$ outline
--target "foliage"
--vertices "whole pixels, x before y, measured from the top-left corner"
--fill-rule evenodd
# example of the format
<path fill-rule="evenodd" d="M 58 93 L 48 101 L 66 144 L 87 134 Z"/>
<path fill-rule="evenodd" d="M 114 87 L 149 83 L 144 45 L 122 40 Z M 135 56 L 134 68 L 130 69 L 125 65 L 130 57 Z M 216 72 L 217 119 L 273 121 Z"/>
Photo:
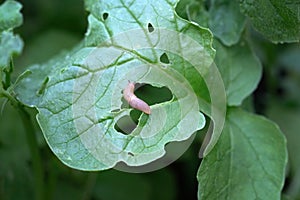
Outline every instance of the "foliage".
<path fill-rule="evenodd" d="M 32 1 L 24 2 L 24 18 L 30 22 L 17 29 L 23 22 L 20 2 L 7 0 L 0 7 L 0 93 L 2 108 L 0 143 L 0 195 L 1 199 L 33 198 L 33 189 L 37 199 L 138 199 L 154 199 L 195 198 L 198 193 L 198 199 L 279 199 L 283 196 L 293 199 L 300 199 L 299 165 L 297 124 L 300 95 L 294 91 L 299 91 L 299 43 L 300 31 L 299 7 L 296 1 L 271 0 L 267 1 L 193 0 L 133 1 L 115 0 L 107 1 L 85 0 L 85 8 L 88 13 L 85 17 L 79 2 L 69 1 L 38 2 Z M 122 97 L 122 92 L 129 80 L 141 86 L 136 92 L 137 96 L 146 101 L 152 107 L 150 116 L 128 106 Z M 101 172 L 114 167 L 122 171 L 135 172 L 159 171 L 146 174 L 129 174 L 112 170 Z M 75 22 L 72 26 L 66 26 L 69 32 L 57 31 L 71 20 Z M 12 31 L 19 32 L 25 42 L 25 50 L 19 58 L 14 58 L 23 50 L 23 40 Z M 32 18 L 29 13 L 36 5 L 39 13 Z M 75 11 L 59 10 L 64 3 Z M 183 157 L 168 167 L 165 167 L 184 153 Z M 88 27 L 84 36 L 85 19 Z M 289 154 L 289 164 L 287 169 L 287 150 Z M 79 171 L 102 171 L 96 173 Z M 23 124 L 23 129 L 14 124 Z M 32 24 L 38 24 L 35 31 Z M 280 127 L 265 116 L 277 122 Z M 201 163 L 198 157 L 200 148 Z M 56 5 L 55 9 L 49 5 Z"/>

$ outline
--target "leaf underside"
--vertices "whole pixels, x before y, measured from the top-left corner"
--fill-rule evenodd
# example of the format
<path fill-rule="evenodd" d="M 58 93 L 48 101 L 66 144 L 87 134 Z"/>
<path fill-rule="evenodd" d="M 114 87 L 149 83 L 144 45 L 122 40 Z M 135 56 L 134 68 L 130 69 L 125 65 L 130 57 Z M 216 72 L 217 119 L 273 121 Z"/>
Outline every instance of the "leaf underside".
<path fill-rule="evenodd" d="M 195 88 L 208 88 L 197 79 L 207 72 L 214 56 L 214 51 L 211 46 L 212 36 L 208 30 L 183 20 L 177 16 L 174 10 L 176 1 L 109 1 L 109 2 L 89 0 L 85 2 L 87 10 L 91 13 L 88 18 L 89 26 L 85 40 L 71 52 L 57 57 L 45 64 L 31 67 L 32 75 L 22 81 L 16 91 L 20 100 L 28 105 L 37 107 L 39 113 L 37 118 L 49 146 L 60 160 L 70 167 L 83 170 L 102 170 L 114 167 L 119 162 L 123 162 L 130 166 L 139 166 L 147 164 L 161 157 L 165 154 L 164 148 L 167 143 L 186 140 L 196 131 L 202 128 L 205 122 L 204 116 L 199 112 L 199 98 L 208 99 L 195 92 Z M 124 134 L 115 130 L 115 126 L 121 118 L 130 114 L 131 108 L 122 103 L 122 91 L 127 85 L 129 81 L 148 84 L 158 87 L 166 87 L 172 92 L 173 100 L 153 105 L 151 105 L 151 115 L 141 114 L 137 127 L 129 134 Z M 164 54 L 168 55 L 169 63 L 161 62 L 159 57 Z"/>

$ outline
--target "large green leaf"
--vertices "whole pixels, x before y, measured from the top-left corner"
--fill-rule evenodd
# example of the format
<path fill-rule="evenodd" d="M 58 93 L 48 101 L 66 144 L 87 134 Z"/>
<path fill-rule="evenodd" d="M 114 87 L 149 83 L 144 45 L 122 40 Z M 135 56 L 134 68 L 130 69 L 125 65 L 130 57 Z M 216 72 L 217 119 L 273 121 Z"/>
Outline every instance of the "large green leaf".
<path fill-rule="evenodd" d="M 198 195 L 199 199 L 280 199 L 280 192 L 283 186 L 285 174 L 285 167 L 287 160 L 286 140 L 276 125 L 265 118 L 248 113 L 236 108 L 232 108 L 228 112 L 224 129 L 222 134 L 217 144 L 210 154 L 203 159 L 197 176 L 199 183 L 199 188 Z"/>
<path fill-rule="evenodd" d="M 22 16 L 20 12 L 21 6 L 22 8 L 21 4 L 14 1 L 5 1 L 0 7 L 0 69 L 7 67 L 8 67 L 11 56 L 15 54 L 19 54 L 21 51 L 23 47 L 23 43 L 20 37 L 15 35 L 11 32 L 13 28 L 14 28 L 22 24 Z"/>
<path fill-rule="evenodd" d="M 43 65 L 37 65 L 30 68 L 33 73 L 26 79 L 22 80 L 16 90 L 19 99 L 26 104 L 37 107 L 39 113 L 37 117 L 47 142 L 59 159 L 69 166 L 84 170 L 101 170 L 111 168 L 121 161 L 132 166 L 141 166 L 162 157 L 165 153 L 164 146 L 173 141 L 180 141 L 188 139 L 194 132 L 202 128 L 204 124 L 204 118 L 199 110 L 210 111 L 206 106 L 213 103 L 200 101 L 211 97 L 199 96 L 195 88 L 211 88 L 216 85 L 216 81 L 210 75 L 210 67 L 215 53 L 211 46 L 212 36 L 209 31 L 179 18 L 174 11 L 176 1 L 124 1 L 116 0 L 107 2 L 90 0 L 85 3 L 87 8 L 91 13 L 89 20 L 89 26 L 84 45 L 80 45 L 71 52 L 58 57 Z M 120 119 L 129 115 L 132 109 L 122 102 L 122 91 L 129 81 L 148 84 L 158 87 L 167 87 L 173 94 L 173 100 L 150 106 L 153 112 L 149 115 L 141 114 L 137 127 L 129 134 L 120 133 L 114 128 Z M 214 134 L 210 149 L 218 141 L 219 134 Z M 202 76 L 207 83 L 213 82 L 213 86 L 206 86 L 203 81 L 197 79 Z M 168 56 L 169 64 L 161 60 L 162 55 Z M 217 87 L 214 96 L 221 95 L 217 91 L 223 87 Z"/>
<path fill-rule="evenodd" d="M 217 50 L 215 62 L 219 69 L 226 89 L 227 99 L 227 104 L 231 106 L 236 106 L 241 105 L 242 101 L 249 95 L 251 94 L 256 87 L 261 77 L 262 69 L 260 62 L 254 54 L 246 41 L 241 41 L 237 44 L 229 48 L 224 46 L 215 39 L 214 45 Z"/>
<path fill-rule="evenodd" d="M 253 26 L 267 38 L 273 42 L 294 42 L 299 41 L 300 35 L 300 17 L 299 13 L 300 5 L 298 0 L 291 0 L 287 1 L 277 0 L 257 0 L 255 1 L 241 0 L 240 3 L 241 10 L 251 19 Z"/>

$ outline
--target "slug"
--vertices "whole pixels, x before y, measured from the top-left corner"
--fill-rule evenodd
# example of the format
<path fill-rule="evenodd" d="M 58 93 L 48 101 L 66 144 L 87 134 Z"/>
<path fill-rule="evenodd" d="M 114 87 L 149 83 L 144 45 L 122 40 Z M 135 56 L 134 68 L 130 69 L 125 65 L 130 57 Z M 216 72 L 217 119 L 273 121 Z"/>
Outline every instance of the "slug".
<path fill-rule="evenodd" d="M 142 100 L 135 96 L 134 91 L 135 86 L 134 83 L 130 82 L 129 82 L 125 89 L 123 90 L 123 94 L 124 98 L 128 103 L 130 106 L 147 114 L 149 114 L 151 113 L 150 106 Z"/>

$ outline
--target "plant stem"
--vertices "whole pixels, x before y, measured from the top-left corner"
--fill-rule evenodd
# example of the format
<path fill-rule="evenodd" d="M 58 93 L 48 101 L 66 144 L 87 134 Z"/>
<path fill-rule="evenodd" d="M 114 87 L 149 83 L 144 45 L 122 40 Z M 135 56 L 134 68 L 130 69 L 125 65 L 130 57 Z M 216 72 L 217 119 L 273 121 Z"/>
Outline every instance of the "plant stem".
<path fill-rule="evenodd" d="M 44 175 L 42 163 L 37 140 L 35 133 L 35 129 L 30 117 L 29 113 L 26 111 L 24 106 L 14 97 L 7 91 L 0 88 L 0 92 L 2 96 L 6 97 L 10 102 L 17 110 L 19 113 L 24 127 L 28 145 L 29 147 L 30 152 L 33 166 L 34 177 L 36 198 L 38 200 L 44 200 L 45 198 L 44 193 L 45 195 L 44 186 Z"/>
<path fill-rule="evenodd" d="M 33 169 L 34 173 L 35 187 L 36 198 L 37 200 L 41 200 L 45 199 L 44 196 L 44 175 L 42 163 L 37 140 L 35 133 L 35 130 L 29 114 L 24 108 L 24 107 L 19 104 L 18 109 L 18 110 L 20 114 L 25 131 L 29 148 L 32 158 Z"/>
<path fill-rule="evenodd" d="M 83 193 L 82 200 L 86 200 L 91 199 L 92 193 L 96 183 L 97 178 L 97 174 L 94 172 L 90 172 L 87 179 Z"/>

